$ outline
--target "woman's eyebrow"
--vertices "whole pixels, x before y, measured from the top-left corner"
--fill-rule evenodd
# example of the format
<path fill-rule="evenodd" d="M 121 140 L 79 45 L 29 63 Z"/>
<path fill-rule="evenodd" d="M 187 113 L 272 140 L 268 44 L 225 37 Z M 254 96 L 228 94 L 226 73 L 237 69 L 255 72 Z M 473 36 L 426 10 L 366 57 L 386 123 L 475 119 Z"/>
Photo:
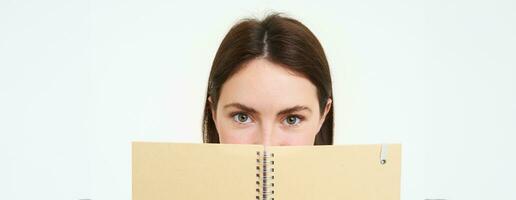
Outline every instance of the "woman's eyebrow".
<path fill-rule="evenodd" d="M 249 113 L 254 114 L 260 114 L 255 109 L 248 106 L 244 105 L 240 103 L 231 103 L 225 105 L 224 108 L 233 107 L 235 107 Z M 304 110 L 306 110 L 310 112 L 312 112 L 312 110 L 306 106 L 302 106 L 298 105 L 293 107 L 284 109 L 278 112 L 277 115 L 284 115 L 286 114 Z"/>
<path fill-rule="evenodd" d="M 230 107 L 235 107 L 249 113 L 254 114 L 258 114 L 258 112 L 254 109 L 252 108 L 239 103 L 229 103 L 231 104 L 226 104 L 224 107 L 224 109 Z"/>
<path fill-rule="evenodd" d="M 277 113 L 279 114 L 276 115 L 280 116 L 278 115 L 284 115 L 286 114 L 295 112 L 305 110 L 310 111 L 308 112 L 312 113 L 312 110 L 306 106 L 298 106 L 300 105 L 296 106 L 290 108 L 284 109 Z"/>

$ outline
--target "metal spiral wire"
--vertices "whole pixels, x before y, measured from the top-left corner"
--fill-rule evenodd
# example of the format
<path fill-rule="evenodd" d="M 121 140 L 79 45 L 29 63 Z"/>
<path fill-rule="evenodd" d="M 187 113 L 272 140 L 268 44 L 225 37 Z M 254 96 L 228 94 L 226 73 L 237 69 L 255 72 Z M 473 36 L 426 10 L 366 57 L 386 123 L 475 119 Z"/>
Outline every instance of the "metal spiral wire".
<path fill-rule="evenodd" d="M 256 183 L 257 187 L 256 190 L 257 194 L 256 196 L 256 200 L 274 200 L 274 182 L 275 175 L 274 177 L 275 172 L 274 165 L 274 153 L 270 153 L 266 151 L 263 152 L 263 156 L 261 152 L 257 151 L 256 168 L 256 179 L 257 177 Z"/>

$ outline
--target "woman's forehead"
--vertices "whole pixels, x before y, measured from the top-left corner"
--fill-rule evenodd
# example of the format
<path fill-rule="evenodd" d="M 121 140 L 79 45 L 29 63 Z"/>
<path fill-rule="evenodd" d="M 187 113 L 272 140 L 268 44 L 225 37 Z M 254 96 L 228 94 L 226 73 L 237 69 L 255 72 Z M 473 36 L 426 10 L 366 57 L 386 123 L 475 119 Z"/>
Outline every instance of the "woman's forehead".
<path fill-rule="evenodd" d="M 249 62 L 223 84 L 220 94 L 219 103 L 240 103 L 260 109 L 270 109 L 274 108 L 281 109 L 285 107 L 290 107 L 298 105 L 313 107 L 318 105 L 317 92 L 317 88 L 305 77 L 294 73 L 281 66 L 263 59 L 256 59 Z"/>

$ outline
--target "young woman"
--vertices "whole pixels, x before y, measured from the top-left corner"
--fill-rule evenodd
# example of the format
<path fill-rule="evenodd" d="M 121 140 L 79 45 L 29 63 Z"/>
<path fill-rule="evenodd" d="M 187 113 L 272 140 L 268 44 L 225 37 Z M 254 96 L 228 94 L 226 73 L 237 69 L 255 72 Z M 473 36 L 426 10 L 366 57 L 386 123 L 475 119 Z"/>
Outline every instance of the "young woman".
<path fill-rule="evenodd" d="M 277 14 L 273 14 L 260 21 L 255 19 L 245 19 L 233 26 L 223 40 L 217 52 L 213 62 L 209 79 L 204 113 L 203 136 L 205 143 L 261 144 L 270 146 L 289 145 L 333 145 L 333 128 L 332 83 L 328 63 L 323 48 L 313 33 L 305 26 L 297 20 Z"/>

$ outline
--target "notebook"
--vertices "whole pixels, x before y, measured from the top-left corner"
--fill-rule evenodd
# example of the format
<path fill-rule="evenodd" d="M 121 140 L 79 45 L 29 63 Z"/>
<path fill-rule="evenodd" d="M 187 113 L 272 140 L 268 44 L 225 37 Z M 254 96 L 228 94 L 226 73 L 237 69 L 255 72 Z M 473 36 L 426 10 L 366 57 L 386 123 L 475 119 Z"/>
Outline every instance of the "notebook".
<path fill-rule="evenodd" d="M 133 142 L 132 147 L 132 200 L 210 199 L 241 200 L 327 200 L 331 199 L 368 200 L 400 200 L 400 193 L 401 144 L 370 145 L 334 145 L 312 146 L 272 146 L 233 144 L 195 144 L 173 143 Z"/>

